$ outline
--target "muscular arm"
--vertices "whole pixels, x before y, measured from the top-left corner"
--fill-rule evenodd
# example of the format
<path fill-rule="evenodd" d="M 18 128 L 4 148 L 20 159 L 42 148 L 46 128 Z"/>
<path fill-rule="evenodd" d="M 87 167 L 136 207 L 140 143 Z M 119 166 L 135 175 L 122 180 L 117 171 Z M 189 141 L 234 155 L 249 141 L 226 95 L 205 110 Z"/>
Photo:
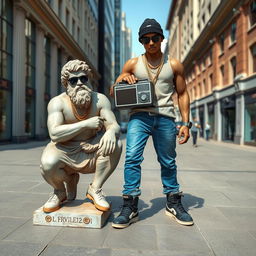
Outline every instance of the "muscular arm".
<path fill-rule="evenodd" d="M 55 142 L 63 142 L 71 140 L 73 138 L 82 132 L 86 129 L 94 129 L 98 127 L 96 126 L 100 126 L 103 125 L 103 120 L 99 119 L 99 117 L 92 118 L 71 124 L 64 124 L 63 107 L 62 107 L 64 103 L 62 99 L 55 97 L 49 102 L 48 107 L 48 118 L 47 122 L 49 134 L 52 141 Z"/>
<path fill-rule="evenodd" d="M 103 155 L 104 156 L 109 155 L 114 152 L 114 151 L 116 144 L 116 137 L 119 137 L 120 129 L 120 128 L 112 111 L 111 110 L 111 105 L 109 101 L 105 95 L 99 94 L 98 95 L 99 99 L 100 115 L 104 120 L 104 124 L 106 131 L 99 144 L 100 150 L 102 151 Z"/>
<path fill-rule="evenodd" d="M 138 60 L 138 58 L 133 58 L 129 60 L 125 63 L 125 64 L 120 75 L 117 78 L 115 84 L 111 86 L 110 91 L 110 95 L 113 96 L 113 89 L 115 85 L 119 82 L 123 81 L 123 80 L 130 84 L 136 83 L 137 79 L 134 75 L 134 69 L 136 64 Z"/>
<path fill-rule="evenodd" d="M 172 58 L 170 62 L 174 73 L 174 83 L 176 87 L 178 102 L 179 109 L 182 117 L 182 121 L 184 122 L 188 122 L 189 120 L 190 102 L 189 95 L 187 91 L 186 84 L 184 76 L 184 68 L 182 64 L 178 61 Z M 189 137 L 189 131 L 188 127 L 182 126 L 181 130 L 180 128 L 179 139 L 182 135 L 184 137 L 179 143 L 181 144 L 186 143 Z"/>

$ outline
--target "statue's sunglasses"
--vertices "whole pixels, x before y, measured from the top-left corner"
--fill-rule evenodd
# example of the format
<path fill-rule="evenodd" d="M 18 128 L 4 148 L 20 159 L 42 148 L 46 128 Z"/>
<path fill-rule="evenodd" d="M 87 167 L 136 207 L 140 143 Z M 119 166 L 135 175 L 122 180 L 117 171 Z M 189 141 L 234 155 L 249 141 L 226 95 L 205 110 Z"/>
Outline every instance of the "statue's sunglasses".
<path fill-rule="evenodd" d="M 144 37 L 140 38 L 140 42 L 143 44 L 148 44 L 151 40 L 155 43 L 159 42 L 161 36 L 159 35 L 155 35 L 151 37 Z"/>
<path fill-rule="evenodd" d="M 68 82 L 72 85 L 76 85 L 79 79 L 83 84 L 84 84 L 88 82 L 88 77 L 84 75 L 82 76 L 76 77 L 72 77 L 68 79 Z"/>

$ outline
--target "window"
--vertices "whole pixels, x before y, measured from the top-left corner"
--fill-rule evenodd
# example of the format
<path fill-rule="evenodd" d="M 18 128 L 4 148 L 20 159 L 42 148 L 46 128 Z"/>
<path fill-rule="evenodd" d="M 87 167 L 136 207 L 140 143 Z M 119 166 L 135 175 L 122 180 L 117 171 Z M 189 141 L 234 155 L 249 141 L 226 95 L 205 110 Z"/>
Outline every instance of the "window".
<path fill-rule="evenodd" d="M 207 88 L 206 80 L 204 78 L 203 81 L 203 89 L 202 87 L 203 94 L 207 94 L 208 91 Z"/>
<path fill-rule="evenodd" d="M 256 0 L 254 0 L 250 5 L 250 11 L 249 15 L 250 21 L 250 26 L 254 26 L 252 25 L 256 24 Z"/>
<path fill-rule="evenodd" d="M 193 87 L 193 98 L 196 99 L 197 97 L 197 92 L 196 87 Z"/>
<path fill-rule="evenodd" d="M 61 20 L 62 20 L 63 16 L 62 18 L 62 0 L 59 0 L 58 3 L 58 15 Z"/>
<path fill-rule="evenodd" d="M 80 42 L 80 29 L 81 28 L 77 27 L 77 40 L 79 44 Z"/>
<path fill-rule="evenodd" d="M 220 54 L 224 53 L 224 41 L 225 37 L 224 39 L 224 34 L 221 34 L 219 38 L 219 44 L 220 50 Z"/>
<path fill-rule="evenodd" d="M 47 120 L 47 114 L 48 116 L 47 110 L 47 106 L 50 99 L 50 94 L 51 84 L 50 86 L 51 80 L 51 42 L 50 38 L 45 36 L 44 39 L 44 44 L 45 62 L 45 90 L 44 94 L 45 104 L 45 131 L 47 135 L 47 124 L 46 126 Z"/>
<path fill-rule="evenodd" d="M 72 19 L 72 36 L 75 37 L 75 21 L 76 20 Z"/>
<path fill-rule="evenodd" d="M 235 79 L 236 75 L 236 57 L 233 57 L 230 62 L 231 63 L 232 73 L 232 78 Z"/>
<path fill-rule="evenodd" d="M 220 85 L 224 85 L 224 66 L 223 64 L 220 68 L 220 79 L 221 77 L 220 81 Z"/>
<path fill-rule="evenodd" d="M 231 27 L 230 40 L 231 44 L 235 42 L 236 40 L 236 23 L 232 23 Z"/>
<path fill-rule="evenodd" d="M 50 80 L 51 62 L 51 44 L 49 36 L 44 38 L 44 42 L 45 60 L 45 93 L 50 95 Z"/>
<path fill-rule="evenodd" d="M 0 61 L 0 121 L 0 141 L 7 140 L 11 139 L 11 120 L 12 114 L 11 116 L 12 96 L 11 92 L 12 80 L 12 65 L 13 61 L 12 50 L 13 18 L 13 11 L 12 1 L 0 0 Z"/>
<path fill-rule="evenodd" d="M 62 52 L 61 48 L 58 48 L 57 55 L 57 77 L 58 75 L 57 80 L 58 82 L 57 91 L 59 95 L 62 91 L 61 77 L 62 63 Z"/>
<path fill-rule="evenodd" d="M 26 89 L 26 98 L 25 121 L 25 132 L 31 137 L 33 137 L 35 133 L 35 78 L 35 69 L 36 71 L 35 62 L 36 50 L 35 37 L 36 39 L 35 25 L 33 22 L 26 18 L 25 23 L 25 28 L 26 46 L 25 65 L 26 71 L 25 75 Z"/>
<path fill-rule="evenodd" d="M 212 92 L 213 86 L 213 74 L 210 74 L 209 77 L 209 87 L 208 87 Z"/>
<path fill-rule="evenodd" d="M 210 17 L 211 14 L 211 3 L 209 3 L 208 6 L 208 11 Z"/>
<path fill-rule="evenodd" d="M 208 61 L 208 65 L 209 67 L 212 63 L 212 49 L 211 47 L 209 51 Z"/>
<path fill-rule="evenodd" d="M 69 12 L 66 8 L 66 26 L 69 31 Z"/>
<path fill-rule="evenodd" d="M 202 88 L 201 83 L 198 83 L 198 92 L 199 92 L 198 96 L 201 97 L 202 95 Z"/>
<path fill-rule="evenodd" d="M 252 66 L 252 72 L 255 73 L 256 71 L 256 43 L 255 43 L 250 47 L 251 57 L 251 65 L 249 66 Z"/>

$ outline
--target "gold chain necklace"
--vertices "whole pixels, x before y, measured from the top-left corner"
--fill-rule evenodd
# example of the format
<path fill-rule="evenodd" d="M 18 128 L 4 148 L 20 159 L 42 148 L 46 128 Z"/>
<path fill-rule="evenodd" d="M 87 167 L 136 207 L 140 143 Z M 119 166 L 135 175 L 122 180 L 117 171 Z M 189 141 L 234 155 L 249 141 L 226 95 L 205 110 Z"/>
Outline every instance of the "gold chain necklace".
<path fill-rule="evenodd" d="M 70 98 L 70 102 L 72 109 L 72 111 L 77 120 L 81 121 L 86 119 L 88 117 L 89 113 L 89 111 L 87 112 L 84 113 L 86 114 L 81 115 L 79 114 L 76 108 Z M 89 107 L 88 109 L 89 110 Z"/>
<path fill-rule="evenodd" d="M 149 67 L 148 63 L 149 64 L 145 55 L 145 54 L 142 56 L 144 64 L 146 68 L 149 78 L 152 82 L 155 85 L 157 81 L 159 75 L 164 64 L 164 57 L 163 53 L 162 56 L 160 64 L 154 69 L 157 69 L 156 75 L 153 77 L 150 70 L 149 71 Z"/>
<path fill-rule="evenodd" d="M 154 66 L 148 62 L 147 61 L 147 65 L 148 65 L 150 69 L 156 69 L 160 67 L 161 63 L 161 62 L 156 66 Z"/>

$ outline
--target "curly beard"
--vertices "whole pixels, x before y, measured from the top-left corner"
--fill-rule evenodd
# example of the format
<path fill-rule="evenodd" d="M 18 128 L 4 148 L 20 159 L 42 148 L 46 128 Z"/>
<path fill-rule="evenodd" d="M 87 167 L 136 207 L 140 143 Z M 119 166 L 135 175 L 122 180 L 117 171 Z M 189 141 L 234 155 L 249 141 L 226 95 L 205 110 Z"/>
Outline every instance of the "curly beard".
<path fill-rule="evenodd" d="M 67 88 L 67 94 L 70 98 L 71 102 L 77 107 L 80 108 L 84 108 L 88 109 L 91 103 L 91 97 L 92 91 L 88 88 L 85 86 L 81 86 L 73 88 L 72 87 L 68 85 Z"/>

